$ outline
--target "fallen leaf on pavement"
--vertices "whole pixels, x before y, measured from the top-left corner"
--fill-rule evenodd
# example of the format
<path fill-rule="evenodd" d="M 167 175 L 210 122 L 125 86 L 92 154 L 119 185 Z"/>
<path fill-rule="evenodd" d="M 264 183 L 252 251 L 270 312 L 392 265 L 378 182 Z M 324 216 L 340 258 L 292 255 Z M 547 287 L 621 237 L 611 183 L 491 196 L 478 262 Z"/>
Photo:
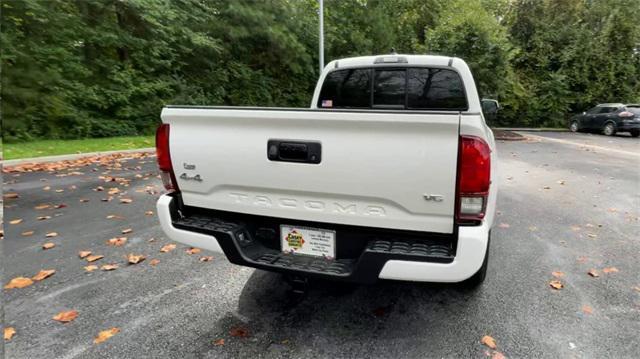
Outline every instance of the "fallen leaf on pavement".
<path fill-rule="evenodd" d="M 120 232 L 123 234 L 127 234 L 132 232 L 134 230 L 130 228 L 126 228 L 128 229 L 124 229 Z"/>
<path fill-rule="evenodd" d="M 615 208 L 608 208 L 608 211 L 614 213 L 612 212 L 617 212 L 617 209 Z"/>
<path fill-rule="evenodd" d="M 82 203 L 90 202 L 89 201 L 89 199 L 83 198 L 82 197 L 79 201 Z"/>
<path fill-rule="evenodd" d="M 8 222 L 13 225 L 14 225 L 22 223 L 23 220 L 21 219 L 15 219 Z"/>
<path fill-rule="evenodd" d="M 90 255 L 91 255 L 92 252 L 90 251 L 79 251 L 79 253 L 78 254 L 80 258 L 84 258 Z"/>
<path fill-rule="evenodd" d="M 78 314 L 79 313 L 75 310 L 72 310 L 68 311 L 63 311 L 54 316 L 53 319 L 62 323 L 67 323 L 72 321 L 77 318 Z"/>
<path fill-rule="evenodd" d="M 548 190 L 552 188 L 549 186 L 544 186 L 543 189 Z"/>
<path fill-rule="evenodd" d="M 559 271 L 556 271 L 552 272 L 552 275 L 557 278 L 563 277 L 564 275 L 564 273 Z"/>
<path fill-rule="evenodd" d="M 583 305 L 582 307 L 582 311 L 586 314 L 592 314 L 593 312 L 593 308 L 588 305 Z"/>
<path fill-rule="evenodd" d="M 243 338 L 248 337 L 248 333 L 249 334 L 247 329 L 243 327 L 235 327 L 230 330 L 230 335 L 234 337 L 239 337 Z"/>
<path fill-rule="evenodd" d="M 149 264 L 153 266 L 157 265 L 160 261 L 157 259 L 153 259 L 149 261 Z"/>
<path fill-rule="evenodd" d="M 603 271 L 605 273 L 612 273 L 619 272 L 619 270 L 615 267 L 606 267 L 608 268 L 604 268 Z"/>
<path fill-rule="evenodd" d="M 218 339 L 213 342 L 214 347 L 215 346 L 223 346 L 225 343 L 225 339 Z"/>
<path fill-rule="evenodd" d="M 100 186 L 99 186 L 95 188 L 94 191 L 104 191 L 104 187 Z"/>
<path fill-rule="evenodd" d="M 596 269 L 592 269 L 588 271 L 588 274 L 592 277 L 599 277 L 599 274 L 597 270 Z"/>
<path fill-rule="evenodd" d="M 40 281 L 45 279 L 49 277 L 54 274 L 55 274 L 56 271 L 52 269 L 48 270 L 42 270 L 39 272 L 33 277 L 31 278 L 35 281 Z"/>
<path fill-rule="evenodd" d="M 579 226 L 572 226 L 570 227 L 572 231 L 580 231 L 581 229 L 581 227 Z"/>
<path fill-rule="evenodd" d="M 186 253 L 190 255 L 195 254 L 197 254 L 201 252 L 202 251 L 198 248 L 196 248 L 192 247 L 188 249 L 187 248 Z"/>
<path fill-rule="evenodd" d="M 57 205 L 56 205 L 52 208 L 57 209 L 66 208 L 67 206 L 66 204 L 62 203 Z"/>
<path fill-rule="evenodd" d="M 55 247 L 55 244 L 51 242 L 46 242 L 48 243 L 44 243 L 42 247 L 45 250 L 50 249 Z"/>
<path fill-rule="evenodd" d="M 48 191 L 52 188 L 50 186 L 46 186 L 44 187 L 43 188 L 44 191 Z"/>
<path fill-rule="evenodd" d="M 56 189 L 55 191 L 56 193 L 60 193 L 64 192 L 64 189 Z"/>
<path fill-rule="evenodd" d="M 47 209 L 51 206 L 48 204 L 42 204 L 40 205 L 39 205 L 35 207 L 33 207 L 37 210 L 40 210 Z"/>
<path fill-rule="evenodd" d="M 108 240 L 107 243 L 109 245 L 117 246 L 121 246 L 125 244 L 127 240 L 127 237 L 116 237 Z"/>
<path fill-rule="evenodd" d="M 118 215 L 112 214 L 105 217 L 108 219 L 124 219 L 124 217 Z"/>
<path fill-rule="evenodd" d="M 105 264 L 100 267 L 101 270 L 106 271 L 110 271 L 118 269 L 120 267 L 116 264 Z"/>
<path fill-rule="evenodd" d="M 125 204 L 129 204 L 133 202 L 133 200 L 128 198 L 121 198 L 120 201 L 120 203 Z"/>
<path fill-rule="evenodd" d="M 17 193 L 5 193 L 3 196 L 3 198 L 8 199 L 14 199 L 19 198 L 19 194 Z"/>
<path fill-rule="evenodd" d="M 506 357 L 501 352 L 495 351 L 494 351 L 491 356 L 491 359 L 506 359 Z"/>
<path fill-rule="evenodd" d="M 211 256 L 204 256 L 200 258 L 199 261 L 203 262 L 207 262 L 212 260 L 214 258 Z"/>
<path fill-rule="evenodd" d="M 15 328 L 11 327 L 5 327 L 4 330 L 4 340 L 11 340 L 12 338 L 16 333 L 16 332 Z"/>
<path fill-rule="evenodd" d="M 564 287 L 562 283 L 560 281 L 556 280 L 551 280 L 553 281 L 550 281 L 549 285 L 553 288 L 557 290 L 562 289 Z"/>
<path fill-rule="evenodd" d="M 87 262 L 93 262 L 103 258 L 105 257 L 102 255 L 91 255 L 87 257 L 86 258 Z"/>
<path fill-rule="evenodd" d="M 89 266 L 84 266 L 85 271 L 90 272 L 91 272 L 98 269 L 98 266 L 94 265 L 87 265 Z"/>
<path fill-rule="evenodd" d="M 146 210 L 145 215 L 150 216 L 152 216 L 154 214 L 153 211 L 147 211 Z"/>
<path fill-rule="evenodd" d="M 501 223 L 497 226 L 500 228 L 509 228 L 510 226 L 509 224 L 505 223 Z"/>
<path fill-rule="evenodd" d="M 565 183 L 565 181 L 564 180 L 560 180 L 556 182 L 559 184 L 562 185 L 566 184 Z"/>
<path fill-rule="evenodd" d="M 33 284 L 33 280 L 29 278 L 21 277 L 17 277 L 12 279 L 9 283 L 4 286 L 4 289 L 6 289 L 23 288 Z"/>
<path fill-rule="evenodd" d="M 44 220 L 51 219 L 51 216 L 47 216 L 49 215 L 45 216 L 41 216 L 37 217 L 37 220 Z"/>
<path fill-rule="evenodd" d="M 164 246 L 160 249 L 160 252 L 167 253 L 171 251 L 176 248 L 176 245 L 171 243 Z"/>
<path fill-rule="evenodd" d="M 34 231 L 32 230 L 30 231 L 25 231 L 20 234 L 23 236 L 30 236 L 34 234 Z"/>
<path fill-rule="evenodd" d="M 113 328 L 99 332 L 98 336 L 94 339 L 94 343 L 97 344 L 101 343 L 105 341 L 120 332 L 120 328 L 113 327 Z"/>
<path fill-rule="evenodd" d="M 127 257 L 128 263 L 133 264 L 137 264 L 145 260 L 146 257 L 143 255 L 139 255 L 129 254 Z"/>
<path fill-rule="evenodd" d="M 486 335 L 482 337 L 481 342 L 483 344 L 492 349 L 496 349 L 497 347 L 495 340 L 493 337 Z"/>
<path fill-rule="evenodd" d="M 48 232 L 50 233 L 46 233 L 45 237 L 48 238 L 50 238 L 58 236 L 58 233 L 56 232 Z"/>
<path fill-rule="evenodd" d="M 597 238 L 597 235 L 593 233 L 587 233 L 587 236 L 590 238 Z"/>

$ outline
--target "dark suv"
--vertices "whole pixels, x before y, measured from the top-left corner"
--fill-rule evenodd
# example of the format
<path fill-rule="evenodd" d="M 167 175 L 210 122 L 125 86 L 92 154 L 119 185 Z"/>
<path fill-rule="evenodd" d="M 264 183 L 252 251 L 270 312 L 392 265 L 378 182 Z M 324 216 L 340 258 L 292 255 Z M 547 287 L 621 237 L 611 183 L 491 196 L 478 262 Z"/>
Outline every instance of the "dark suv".
<path fill-rule="evenodd" d="M 640 136 L 640 104 L 631 104 L 609 103 L 607 104 L 600 104 L 581 114 L 571 117 L 569 123 L 569 127 L 572 132 L 585 131 L 601 131 L 606 135 L 610 136 L 618 132 L 629 132 L 633 138 Z"/>

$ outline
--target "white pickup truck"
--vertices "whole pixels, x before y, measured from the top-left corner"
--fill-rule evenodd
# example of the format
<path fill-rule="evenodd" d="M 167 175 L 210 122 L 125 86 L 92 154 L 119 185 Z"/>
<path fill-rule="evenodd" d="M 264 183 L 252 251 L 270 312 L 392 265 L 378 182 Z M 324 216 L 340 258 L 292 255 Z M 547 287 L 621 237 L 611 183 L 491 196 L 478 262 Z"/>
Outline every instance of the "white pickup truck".
<path fill-rule="evenodd" d="M 494 218 L 497 188 L 494 180 L 496 158 L 494 138 L 483 117 L 479 96 L 469 67 L 462 59 L 440 56 L 393 54 L 342 59 L 330 62 L 321 74 L 309 109 L 289 108 L 170 106 L 163 109 L 156 139 L 159 168 L 168 193 L 158 198 L 157 211 L 163 231 L 174 241 L 224 254 L 231 263 L 308 278 L 314 277 L 364 283 L 383 279 L 436 282 L 464 282 L 473 286 L 482 283 L 486 274 L 490 233 Z"/>

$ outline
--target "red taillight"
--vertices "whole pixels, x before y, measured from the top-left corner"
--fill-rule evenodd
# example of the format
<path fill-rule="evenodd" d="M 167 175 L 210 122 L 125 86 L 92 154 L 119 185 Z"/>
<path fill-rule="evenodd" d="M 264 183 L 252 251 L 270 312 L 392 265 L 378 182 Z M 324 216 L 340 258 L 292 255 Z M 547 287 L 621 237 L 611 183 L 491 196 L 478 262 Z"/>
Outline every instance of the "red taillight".
<path fill-rule="evenodd" d="M 161 124 L 156 131 L 156 149 L 158 165 L 163 183 L 166 190 L 170 192 L 178 191 L 177 184 L 172 166 L 169 147 L 170 124 Z"/>
<path fill-rule="evenodd" d="M 484 217 L 490 184 L 490 155 L 491 151 L 487 143 L 481 138 L 475 136 L 461 135 L 460 140 L 458 171 L 458 181 L 456 211 L 458 220 L 480 220 Z"/>

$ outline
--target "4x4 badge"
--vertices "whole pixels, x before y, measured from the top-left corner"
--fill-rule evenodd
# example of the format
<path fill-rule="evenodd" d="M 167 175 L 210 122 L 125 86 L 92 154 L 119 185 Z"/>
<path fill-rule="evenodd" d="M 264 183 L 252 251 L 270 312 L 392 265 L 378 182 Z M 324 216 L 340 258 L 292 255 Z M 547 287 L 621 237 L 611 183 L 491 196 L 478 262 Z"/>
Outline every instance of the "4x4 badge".
<path fill-rule="evenodd" d="M 425 200 L 430 201 L 438 202 L 442 202 L 444 198 L 443 197 L 442 195 L 430 194 L 424 194 L 424 196 Z"/>

